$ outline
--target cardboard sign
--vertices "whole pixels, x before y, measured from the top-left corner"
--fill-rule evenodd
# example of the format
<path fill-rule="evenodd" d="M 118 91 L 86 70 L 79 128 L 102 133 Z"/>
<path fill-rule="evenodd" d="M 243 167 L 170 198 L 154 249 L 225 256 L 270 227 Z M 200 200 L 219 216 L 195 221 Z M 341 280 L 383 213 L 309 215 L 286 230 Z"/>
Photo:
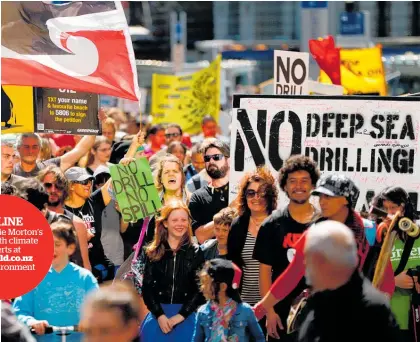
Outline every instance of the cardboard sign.
<path fill-rule="evenodd" d="M 322 173 L 338 173 L 348 175 L 361 190 L 356 205 L 356 210 L 368 210 L 368 204 L 375 194 L 387 187 L 397 185 L 403 187 L 410 195 L 417 211 L 419 209 L 420 177 L 420 159 L 418 155 L 420 148 L 420 116 L 418 115 L 420 99 L 412 97 L 353 97 L 339 96 L 335 97 L 291 96 L 268 96 L 234 95 L 234 108 L 231 138 L 230 201 L 234 199 L 238 192 L 238 184 L 245 172 L 254 170 L 258 165 L 267 165 L 276 177 L 285 160 L 294 154 L 303 154 L 310 157 L 316 161 Z M 279 203 L 283 206 L 287 201 L 286 194 L 281 193 Z"/>
<path fill-rule="evenodd" d="M 36 132 L 45 133 L 52 133 L 84 135 L 101 135 L 101 133 L 98 116 L 98 110 L 99 100 L 97 94 L 80 92 L 67 89 L 36 88 L 36 109 L 37 115 L 36 128 Z"/>
<path fill-rule="evenodd" d="M 110 167 L 110 171 L 112 180 L 113 190 L 116 196 L 122 215 L 124 222 L 135 222 L 145 217 L 153 215 L 161 206 L 161 202 L 156 188 L 154 184 L 153 178 L 149 163 L 146 158 L 140 158 L 126 166 L 120 165 L 114 165 Z"/>
<path fill-rule="evenodd" d="M 1 85 L 1 119 L 2 125 L 1 130 L 2 134 L 17 133 L 25 133 L 34 132 L 35 113 L 34 110 L 34 89 L 30 86 L 21 86 Z"/>
<path fill-rule="evenodd" d="M 276 50 L 274 53 L 274 94 L 279 95 L 309 95 L 308 85 L 309 65 L 309 54 L 305 53 Z"/>

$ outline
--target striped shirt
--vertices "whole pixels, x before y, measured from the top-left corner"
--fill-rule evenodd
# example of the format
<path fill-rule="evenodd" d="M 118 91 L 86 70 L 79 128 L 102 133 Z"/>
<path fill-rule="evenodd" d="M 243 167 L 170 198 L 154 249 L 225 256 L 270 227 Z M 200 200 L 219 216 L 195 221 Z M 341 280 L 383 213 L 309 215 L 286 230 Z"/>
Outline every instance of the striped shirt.
<path fill-rule="evenodd" d="M 261 299 L 259 289 L 259 262 L 252 258 L 254 248 L 256 240 L 257 239 L 248 232 L 247 231 L 247 235 L 244 247 L 242 252 L 242 256 L 244 263 L 242 285 L 242 289 L 241 296 L 242 300 L 252 306 L 254 305 Z"/>

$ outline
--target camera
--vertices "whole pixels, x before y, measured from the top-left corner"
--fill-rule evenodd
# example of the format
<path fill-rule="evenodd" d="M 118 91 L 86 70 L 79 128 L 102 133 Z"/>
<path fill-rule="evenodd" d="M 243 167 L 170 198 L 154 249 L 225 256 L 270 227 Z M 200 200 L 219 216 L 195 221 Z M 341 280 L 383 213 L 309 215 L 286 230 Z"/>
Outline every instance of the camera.
<path fill-rule="evenodd" d="M 420 285 L 420 266 L 415 267 L 417 268 L 411 268 L 407 270 L 407 275 L 412 276 L 410 277 L 415 277 L 416 275 L 417 279 L 417 281 Z"/>

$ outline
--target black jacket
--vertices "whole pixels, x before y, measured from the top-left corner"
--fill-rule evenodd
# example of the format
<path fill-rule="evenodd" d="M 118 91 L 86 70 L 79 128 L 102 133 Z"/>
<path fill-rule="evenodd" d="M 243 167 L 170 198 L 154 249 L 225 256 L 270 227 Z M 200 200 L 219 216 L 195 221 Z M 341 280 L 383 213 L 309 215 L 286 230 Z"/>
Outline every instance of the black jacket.
<path fill-rule="evenodd" d="M 245 244 L 247 235 L 250 218 L 250 215 L 246 213 L 246 214 L 235 218 L 232 222 L 230 231 L 228 237 L 227 246 L 228 252 L 227 259 L 232 261 L 234 263 L 240 268 L 243 269 L 244 263 L 242 256 L 242 252 Z"/>
<path fill-rule="evenodd" d="M 348 283 L 337 289 L 332 291 L 323 291 L 315 294 L 309 298 L 305 309 L 305 314 L 298 333 L 298 342 L 333 342 L 337 341 L 344 342 L 370 342 L 374 341 L 389 342 L 395 342 L 399 341 L 399 327 L 391 311 L 388 300 L 385 295 L 373 287 L 371 283 L 358 272 L 355 272 Z"/>
<path fill-rule="evenodd" d="M 143 285 L 143 298 L 147 307 L 156 318 L 164 314 L 161 304 L 183 304 L 179 312 L 185 319 L 198 308 L 198 306 L 204 303 L 204 298 L 199 290 L 198 281 L 198 273 L 203 266 L 204 260 L 204 255 L 202 250 L 195 244 L 191 245 L 187 243 L 182 246 L 175 255 L 166 242 L 166 251 L 162 258 L 158 261 L 152 261 L 146 257 Z"/>

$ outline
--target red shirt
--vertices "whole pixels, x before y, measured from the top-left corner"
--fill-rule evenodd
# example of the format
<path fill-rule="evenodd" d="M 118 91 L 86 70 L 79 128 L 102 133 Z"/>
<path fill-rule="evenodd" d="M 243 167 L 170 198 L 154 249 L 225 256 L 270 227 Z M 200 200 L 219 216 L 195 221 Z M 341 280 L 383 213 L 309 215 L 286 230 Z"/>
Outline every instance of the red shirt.
<path fill-rule="evenodd" d="M 271 286 L 270 291 L 276 299 L 282 300 L 293 291 L 305 274 L 304 253 L 304 249 L 307 232 L 306 230 L 301 237 L 296 243 L 295 247 L 296 253 L 293 260 L 286 269 L 276 280 Z M 359 264 L 359 270 L 361 272 L 369 250 L 369 244 L 364 233 L 364 228 L 363 221 L 359 214 L 354 211 L 348 215 L 353 215 L 352 220 L 352 226 L 346 223 L 355 234 L 358 246 Z M 391 262 L 389 261 L 384 275 L 384 279 L 380 288 L 381 291 L 392 296 L 395 289 L 395 285 L 394 274 Z"/>

